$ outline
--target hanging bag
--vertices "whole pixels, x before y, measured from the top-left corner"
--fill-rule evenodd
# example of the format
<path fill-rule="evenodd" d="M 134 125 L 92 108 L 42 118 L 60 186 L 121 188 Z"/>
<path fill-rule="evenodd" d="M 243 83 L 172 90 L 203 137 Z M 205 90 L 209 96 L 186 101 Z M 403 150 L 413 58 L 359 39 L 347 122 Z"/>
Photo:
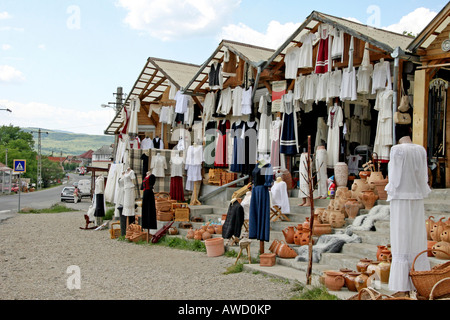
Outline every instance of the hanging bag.
<path fill-rule="evenodd" d="M 400 112 L 404 112 L 408 111 L 410 107 L 409 102 L 409 96 L 405 94 L 403 83 L 403 80 L 401 83 L 401 98 L 400 103 L 398 107 L 398 109 Z"/>
<path fill-rule="evenodd" d="M 409 113 L 405 113 L 397 111 L 394 115 L 394 122 L 397 124 L 402 125 L 406 125 L 411 124 L 412 118 L 411 120 L 411 116 Z"/>

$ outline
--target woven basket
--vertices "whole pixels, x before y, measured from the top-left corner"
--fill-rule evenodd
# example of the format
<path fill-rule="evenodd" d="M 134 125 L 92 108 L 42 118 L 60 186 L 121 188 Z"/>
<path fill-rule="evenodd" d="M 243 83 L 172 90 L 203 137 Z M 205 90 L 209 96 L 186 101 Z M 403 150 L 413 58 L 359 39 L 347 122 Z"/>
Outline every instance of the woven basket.
<path fill-rule="evenodd" d="M 430 295 L 430 300 L 434 300 L 436 288 L 442 284 L 442 283 L 447 281 L 450 282 L 450 277 L 448 277 L 443 279 L 442 279 L 435 284 L 432 289 Z M 446 294 L 448 295 L 440 296 L 438 300 L 450 300 L 450 294 Z M 448 285 L 447 286 L 448 288 Z"/>
<path fill-rule="evenodd" d="M 429 249 L 423 251 L 417 255 L 413 262 L 411 269 L 410 274 L 411 279 L 419 295 L 428 299 L 434 286 L 442 279 L 450 277 L 450 261 L 443 264 L 438 265 L 427 271 L 415 271 L 414 266 L 417 259 L 420 255 L 429 251 L 438 251 L 443 252 L 450 256 L 446 251 Z M 450 294 L 450 286 L 441 286 L 435 289 L 433 295 L 436 297 L 444 296 L 445 295 Z"/>
<path fill-rule="evenodd" d="M 174 215 L 172 211 L 166 212 L 159 212 L 158 210 L 157 215 L 157 220 L 160 221 L 172 221 L 174 217 Z"/>
<path fill-rule="evenodd" d="M 113 239 L 119 238 L 121 235 L 120 222 L 116 222 L 111 224 L 110 233 L 110 238 Z M 119 228 L 114 228 L 114 226 L 119 226 Z"/>
<path fill-rule="evenodd" d="M 349 298 L 348 300 L 374 300 L 372 301 L 379 300 L 417 300 L 406 296 L 397 296 L 397 294 L 391 295 L 386 295 L 379 292 L 372 288 L 362 288 L 357 294 Z"/>

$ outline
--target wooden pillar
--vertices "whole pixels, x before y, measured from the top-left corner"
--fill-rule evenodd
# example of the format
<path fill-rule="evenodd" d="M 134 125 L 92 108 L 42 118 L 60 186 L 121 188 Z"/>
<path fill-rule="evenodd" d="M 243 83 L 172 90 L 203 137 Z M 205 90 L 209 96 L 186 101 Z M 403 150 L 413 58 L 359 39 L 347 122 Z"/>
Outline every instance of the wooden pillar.
<path fill-rule="evenodd" d="M 419 70 L 415 72 L 414 87 L 414 99 L 413 122 L 413 138 L 413 143 L 427 147 L 427 129 L 428 107 L 428 76 L 425 70 Z"/>

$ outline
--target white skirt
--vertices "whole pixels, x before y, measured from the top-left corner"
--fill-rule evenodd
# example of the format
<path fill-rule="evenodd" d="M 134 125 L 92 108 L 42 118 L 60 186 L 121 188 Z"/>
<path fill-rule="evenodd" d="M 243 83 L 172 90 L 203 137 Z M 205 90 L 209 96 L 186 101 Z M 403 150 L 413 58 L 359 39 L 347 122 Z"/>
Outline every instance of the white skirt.
<path fill-rule="evenodd" d="M 135 214 L 135 188 L 124 188 L 123 207 L 122 215 L 125 216 L 134 216 Z"/>
<path fill-rule="evenodd" d="M 203 179 L 201 171 L 202 169 L 202 165 L 186 165 L 187 176 L 186 185 L 186 190 L 193 191 L 194 182 L 199 181 Z"/>
<path fill-rule="evenodd" d="M 423 200 L 390 200 L 390 239 L 392 258 L 389 282 L 389 290 L 394 291 L 409 291 L 416 290 L 409 275 L 413 261 L 419 253 L 427 249 L 427 238 L 425 222 L 424 205 Z M 416 261 L 414 267 L 415 271 L 423 271 L 430 270 L 430 263 L 425 252 Z"/>

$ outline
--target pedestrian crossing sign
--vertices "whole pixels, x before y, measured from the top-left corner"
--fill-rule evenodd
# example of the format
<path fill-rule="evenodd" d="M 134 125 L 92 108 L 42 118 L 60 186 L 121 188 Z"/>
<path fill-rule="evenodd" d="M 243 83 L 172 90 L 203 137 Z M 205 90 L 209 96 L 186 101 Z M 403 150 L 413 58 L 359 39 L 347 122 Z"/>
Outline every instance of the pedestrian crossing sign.
<path fill-rule="evenodd" d="M 14 172 L 17 173 L 25 173 L 26 171 L 26 160 L 14 160 Z"/>

